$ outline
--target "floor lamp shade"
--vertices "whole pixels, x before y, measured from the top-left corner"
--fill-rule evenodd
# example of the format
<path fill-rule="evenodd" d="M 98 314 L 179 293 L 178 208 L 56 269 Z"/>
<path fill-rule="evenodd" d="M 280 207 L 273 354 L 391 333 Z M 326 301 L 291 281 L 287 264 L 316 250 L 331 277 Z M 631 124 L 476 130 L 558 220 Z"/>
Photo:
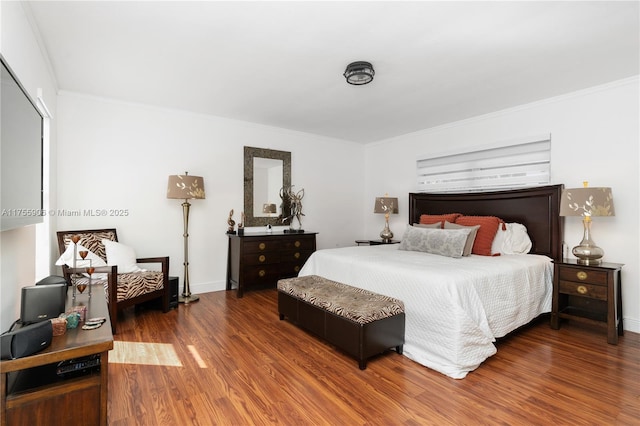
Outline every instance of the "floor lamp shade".
<path fill-rule="evenodd" d="M 198 176 L 192 176 L 185 173 L 185 175 L 173 175 L 169 176 L 169 179 L 167 193 L 167 198 L 172 199 L 204 199 L 205 195 L 204 182 L 202 177 Z"/>
<path fill-rule="evenodd" d="M 191 294 L 189 280 L 188 243 L 188 224 L 190 204 L 188 199 L 204 199 L 205 195 L 204 182 L 202 177 L 198 176 L 192 176 L 187 173 L 183 175 L 170 175 L 168 181 L 167 198 L 172 199 L 184 199 L 182 205 L 183 209 L 184 229 L 183 237 L 184 239 L 184 280 L 183 291 L 179 298 L 179 302 L 187 304 L 199 300 L 199 296 Z"/>

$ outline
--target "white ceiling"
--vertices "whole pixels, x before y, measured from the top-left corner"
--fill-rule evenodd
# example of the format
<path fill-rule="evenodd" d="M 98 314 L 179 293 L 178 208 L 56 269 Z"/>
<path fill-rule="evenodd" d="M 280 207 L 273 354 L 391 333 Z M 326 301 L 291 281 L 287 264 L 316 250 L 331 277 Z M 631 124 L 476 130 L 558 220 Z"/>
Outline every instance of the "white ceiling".
<path fill-rule="evenodd" d="M 386 2 L 288 1 L 282 2 L 154 1 L 132 2 L 94 1 L 41 1 L 27 2 L 60 89 L 128 101 L 197 112 L 365 143 L 380 140 L 542 99 L 639 74 L 639 2 L 589 1 L 551 2 L 492 1 Z M 363 86 L 348 86 L 342 75 L 347 64 L 359 60 L 371 61 L 376 71 L 374 82 Z"/>

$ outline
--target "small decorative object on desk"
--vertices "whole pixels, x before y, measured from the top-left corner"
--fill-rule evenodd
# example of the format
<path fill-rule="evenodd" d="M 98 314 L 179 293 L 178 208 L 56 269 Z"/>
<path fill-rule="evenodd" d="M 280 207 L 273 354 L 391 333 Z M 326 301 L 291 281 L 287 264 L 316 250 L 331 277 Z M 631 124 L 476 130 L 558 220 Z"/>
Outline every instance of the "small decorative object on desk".
<path fill-rule="evenodd" d="M 66 331 L 67 326 L 67 322 L 66 315 L 62 313 L 60 317 L 51 319 L 53 331 L 53 336 L 57 336 L 64 335 Z"/>
<path fill-rule="evenodd" d="M 296 192 L 293 189 L 293 185 L 286 188 L 284 186 L 280 191 L 280 196 L 283 201 L 283 206 L 289 206 L 288 210 L 283 207 L 283 214 L 288 213 L 290 214 L 282 219 L 282 223 L 289 223 L 289 231 L 285 230 L 284 232 L 297 233 L 303 233 L 304 231 L 302 228 L 301 217 L 306 215 L 302 211 L 302 202 L 305 192 L 304 188 Z M 295 221 L 297 221 L 297 228 L 295 225 Z"/>
<path fill-rule="evenodd" d="M 237 228 L 238 235 L 242 235 L 244 234 L 244 230 L 245 216 L 244 212 L 241 212 L 240 217 L 240 221 L 238 224 L 238 230 Z"/>
<path fill-rule="evenodd" d="M 79 235 L 74 235 L 71 239 L 74 245 L 74 249 L 73 268 L 82 267 L 86 266 L 88 261 L 88 266 L 86 269 L 88 274 L 88 278 L 82 274 L 74 273 L 71 278 L 73 290 L 72 296 L 75 301 L 78 292 L 83 293 L 88 286 L 89 288 L 89 297 L 91 297 L 91 282 L 92 278 L 91 275 L 95 269 L 92 266 L 92 259 L 86 259 L 89 252 L 86 250 L 82 250 L 78 251 L 78 244 L 80 240 Z M 77 264 L 79 260 L 81 264 Z"/>
<path fill-rule="evenodd" d="M 76 329 L 80 321 L 80 314 L 77 312 L 71 312 L 66 315 L 66 325 L 67 329 Z"/>
<path fill-rule="evenodd" d="M 232 217 L 233 217 L 234 211 L 232 208 L 229 213 L 229 216 L 227 221 L 228 227 L 227 234 L 233 234 L 235 233 L 234 229 L 235 225 L 235 222 Z"/>
<path fill-rule="evenodd" d="M 80 322 L 84 322 L 86 318 L 87 308 L 87 306 L 83 305 L 77 305 L 79 306 L 74 306 L 68 309 L 66 312 L 67 315 L 76 314 L 78 314 L 78 318 Z"/>

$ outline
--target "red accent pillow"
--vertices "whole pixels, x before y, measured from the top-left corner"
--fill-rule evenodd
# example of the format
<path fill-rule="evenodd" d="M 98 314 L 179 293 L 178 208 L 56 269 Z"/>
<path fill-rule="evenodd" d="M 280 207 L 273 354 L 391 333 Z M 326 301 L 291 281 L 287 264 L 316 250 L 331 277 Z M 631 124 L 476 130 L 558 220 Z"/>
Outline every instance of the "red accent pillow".
<path fill-rule="evenodd" d="M 451 223 L 455 223 L 456 219 L 462 215 L 458 213 L 452 213 L 450 214 L 434 215 L 424 214 L 420 216 L 419 224 L 432 224 L 436 223 L 441 222 L 441 228 L 443 227 L 443 223 L 446 221 Z"/>
<path fill-rule="evenodd" d="M 461 216 L 457 218 L 455 223 L 464 226 L 469 226 L 480 225 L 473 245 L 472 252 L 474 254 L 488 256 L 492 256 L 492 244 L 499 226 L 503 222 L 500 218 L 493 216 Z"/>

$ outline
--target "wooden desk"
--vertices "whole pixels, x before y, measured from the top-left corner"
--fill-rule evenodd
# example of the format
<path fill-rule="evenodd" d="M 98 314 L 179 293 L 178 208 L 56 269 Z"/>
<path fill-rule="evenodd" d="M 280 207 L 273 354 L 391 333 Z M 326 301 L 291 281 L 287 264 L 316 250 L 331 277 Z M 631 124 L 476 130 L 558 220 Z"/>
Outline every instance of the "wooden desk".
<path fill-rule="evenodd" d="M 0 420 L 2 425 L 107 425 L 108 377 L 108 351 L 113 348 L 113 336 L 111 331 L 106 300 L 102 286 L 97 285 L 92 288 L 92 296 L 90 300 L 86 291 L 72 300 L 72 289 L 68 289 L 67 308 L 78 305 L 87 305 L 87 318 L 104 317 L 108 320 L 100 328 L 93 330 L 71 329 L 61 336 L 54 337 L 50 346 L 42 351 L 27 357 L 0 362 L 1 392 L 2 411 Z M 59 362 L 86 357 L 93 355 L 99 356 L 101 361 L 100 371 L 69 378 L 58 378 L 54 369 Z M 37 381 L 23 379 L 29 375 L 37 376 Z M 29 386 L 17 386 L 25 382 Z M 19 381 L 14 379 L 20 375 Z"/>

